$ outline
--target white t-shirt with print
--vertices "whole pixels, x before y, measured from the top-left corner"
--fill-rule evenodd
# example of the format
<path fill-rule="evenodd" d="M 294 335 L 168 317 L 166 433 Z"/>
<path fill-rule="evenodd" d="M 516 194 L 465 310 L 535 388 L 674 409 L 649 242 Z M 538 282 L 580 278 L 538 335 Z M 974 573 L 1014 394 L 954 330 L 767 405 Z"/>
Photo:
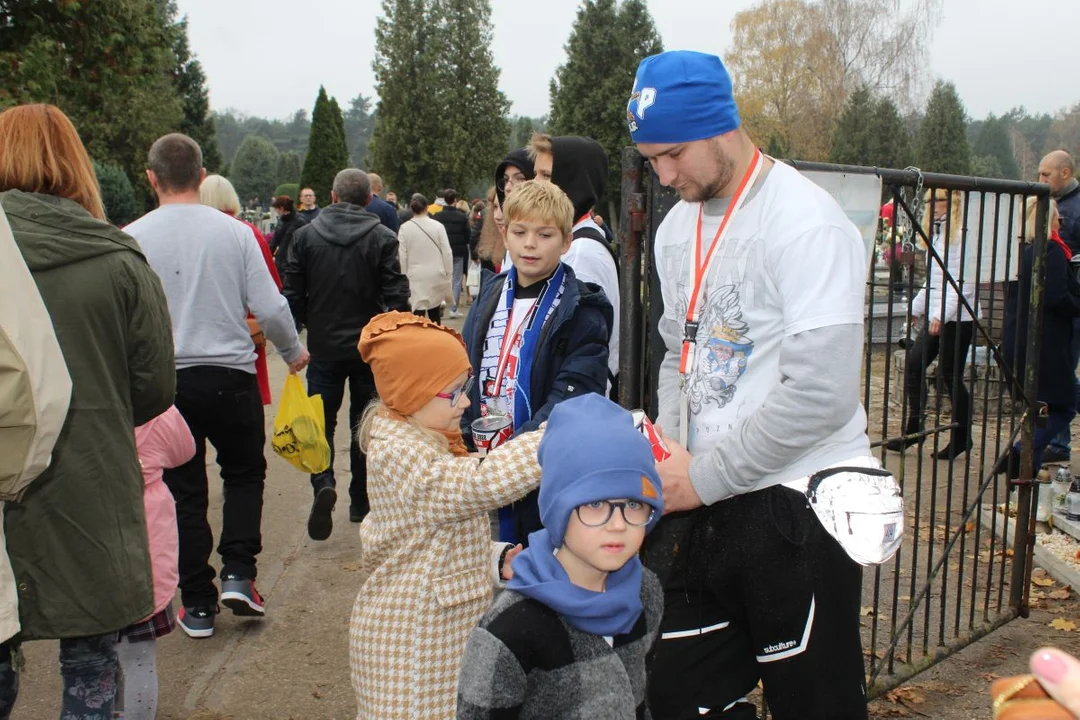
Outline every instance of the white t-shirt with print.
<path fill-rule="evenodd" d="M 864 286 L 867 273 L 865 250 L 860 234 L 831 196 L 787 165 L 776 162 L 754 188 L 728 229 L 706 276 L 700 304 L 695 360 L 686 382 L 690 413 L 688 443 L 691 454 L 703 454 L 761 407 L 770 391 L 780 383 L 780 354 L 783 338 L 821 327 L 864 323 Z M 680 202 L 670 211 L 656 232 L 655 255 L 665 307 L 661 328 L 669 356 L 678 357 L 691 286 L 692 247 L 701 203 Z M 793 481 L 835 463 L 869 453 L 865 411 L 860 405 L 845 426 L 772 478 L 762 478 L 761 487 Z M 727 200 L 711 200 L 704 207 L 701 259 L 705 256 L 726 210 Z M 678 392 L 661 398 L 661 418 L 673 416 L 672 404 L 679 405 Z"/>

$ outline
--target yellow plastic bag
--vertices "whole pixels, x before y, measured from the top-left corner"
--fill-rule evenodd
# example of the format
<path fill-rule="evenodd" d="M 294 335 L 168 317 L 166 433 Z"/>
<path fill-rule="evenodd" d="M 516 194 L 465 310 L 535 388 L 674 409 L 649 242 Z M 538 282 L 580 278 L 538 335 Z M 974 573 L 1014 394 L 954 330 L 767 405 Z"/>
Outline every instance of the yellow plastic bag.
<path fill-rule="evenodd" d="M 326 470 L 330 464 L 330 449 L 326 439 L 323 403 L 320 395 L 308 396 L 298 374 L 288 373 L 274 425 L 272 444 L 274 451 L 299 470 L 314 474 Z"/>

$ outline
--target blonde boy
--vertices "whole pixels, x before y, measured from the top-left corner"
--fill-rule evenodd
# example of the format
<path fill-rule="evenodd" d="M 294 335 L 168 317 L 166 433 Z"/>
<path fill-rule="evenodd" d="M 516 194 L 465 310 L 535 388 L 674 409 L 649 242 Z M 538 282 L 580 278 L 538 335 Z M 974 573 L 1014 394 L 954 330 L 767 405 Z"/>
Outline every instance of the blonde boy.
<path fill-rule="evenodd" d="M 612 307 L 600 287 L 578 280 L 572 269 L 561 261 L 572 241 L 573 207 L 566 194 L 549 182 L 527 181 L 507 197 L 504 214 L 507 227 L 506 244 L 513 265 L 505 272 L 486 278 L 466 320 L 463 333 L 477 380 L 470 393 L 471 406 L 461 421 L 466 442 L 472 442 L 472 423 L 480 418 L 493 416 L 508 423 L 514 435 L 539 428 L 559 401 L 593 392 L 605 394 L 607 378 L 608 345 L 613 319 Z M 528 535 L 541 527 L 535 492 L 499 512 L 499 540 L 527 545 Z"/>

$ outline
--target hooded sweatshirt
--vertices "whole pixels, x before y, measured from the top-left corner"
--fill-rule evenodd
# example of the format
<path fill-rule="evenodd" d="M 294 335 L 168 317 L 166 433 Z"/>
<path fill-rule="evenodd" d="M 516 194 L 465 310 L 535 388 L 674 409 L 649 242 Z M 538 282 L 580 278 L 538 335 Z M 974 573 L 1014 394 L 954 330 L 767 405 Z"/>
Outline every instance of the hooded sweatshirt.
<path fill-rule="evenodd" d="M 528 181 L 535 177 L 534 165 L 529 156 L 526 148 L 519 148 L 508 153 L 497 168 L 495 175 L 495 182 L 497 198 L 500 206 L 505 202 L 505 195 L 503 181 L 503 176 L 507 167 L 512 166 L 516 167 L 522 171 Z"/>
<path fill-rule="evenodd" d="M 590 212 L 606 189 L 608 170 L 608 158 L 602 146 L 590 138 L 572 136 L 552 138 L 553 157 L 552 182 L 566 193 L 574 205 L 575 234 L 583 228 L 590 228 L 604 236 L 603 229 L 593 221 Z M 562 260 L 573 268 L 579 280 L 599 286 L 612 304 L 614 319 L 609 345 L 608 367 L 611 377 L 617 376 L 619 365 L 620 295 L 618 271 L 609 251 L 600 241 L 589 237 L 578 237 Z"/>
<path fill-rule="evenodd" d="M 286 264 L 284 292 L 296 322 L 307 326 L 309 350 L 315 360 L 359 360 L 357 347 L 361 329 L 375 316 L 387 310 L 410 311 L 408 279 L 401 272 L 398 237 L 380 222 L 379 217 L 360 206 L 347 203 L 337 203 L 322 210 L 314 222 L 295 231 L 289 258 Z"/>

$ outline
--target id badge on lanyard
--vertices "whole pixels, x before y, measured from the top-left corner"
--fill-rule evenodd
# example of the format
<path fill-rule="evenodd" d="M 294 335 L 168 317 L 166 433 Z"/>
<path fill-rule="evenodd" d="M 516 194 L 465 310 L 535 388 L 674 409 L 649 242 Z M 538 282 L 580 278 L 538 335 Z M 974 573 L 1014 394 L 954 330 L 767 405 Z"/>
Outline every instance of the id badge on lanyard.
<path fill-rule="evenodd" d="M 529 309 L 520 323 L 515 328 L 513 321 L 514 310 L 511 306 L 507 320 L 507 324 L 500 350 L 498 362 L 494 378 L 485 383 L 484 393 L 492 400 L 486 405 L 489 415 L 510 415 L 512 411 L 508 398 L 503 397 L 503 387 L 513 355 L 515 345 L 520 342 L 524 330 L 529 324 L 531 319 L 537 308 L 538 299 Z"/>
<path fill-rule="evenodd" d="M 700 322 L 700 308 L 704 301 L 706 279 L 713 260 L 724 239 L 727 228 L 742 206 L 750 189 L 755 183 L 764 164 L 764 157 L 759 149 L 755 149 L 754 156 L 733 197 L 728 210 L 722 220 L 702 262 L 701 256 L 702 246 L 703 203 L 699 207 L 695 238 L 691 250 L 692 264 L 690 270 L 690 296 L 685 320 L 679 370 L 680 376 L 680 443 L 688 448 L 690 412 L 687 384 L 696 360 L 697 338 Z"/>

